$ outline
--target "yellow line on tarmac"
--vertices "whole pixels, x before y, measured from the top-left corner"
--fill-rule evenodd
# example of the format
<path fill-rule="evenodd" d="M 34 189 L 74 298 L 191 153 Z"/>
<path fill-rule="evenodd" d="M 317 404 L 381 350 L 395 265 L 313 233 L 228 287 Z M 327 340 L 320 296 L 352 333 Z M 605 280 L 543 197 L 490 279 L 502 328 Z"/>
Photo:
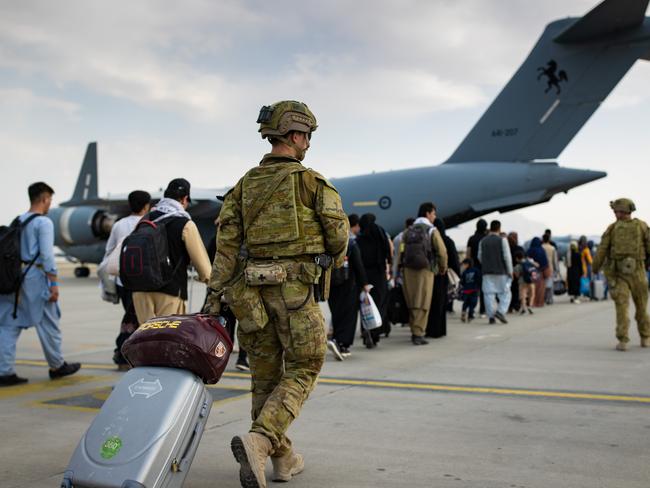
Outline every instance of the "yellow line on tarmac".
<path fill-rule="evenodd" d="M 117 371 L 116 366 L 107 364 L 97 364 L 99 363 L 92 364 L 86 363 L 82 363 L 82 369 L 105 370 Z M 47 362 L 42 360 L 16 360 L 15 365 L 31 366 L 48 366 Z"/>
<path fill-rule="evenodd" d="M 320 378 L 319 383 L 339 385 L 362 386 L 381 388 L 422 390 L 448 392 L 472 393 L 532 397 L 539 397 L 586 400 L 598 400 L 624 402 L 641 403 L 650 404 L 650 397 L 593 393 L 565 392 L 538 390 L 514 389 L 503 388 L 462 386 L 396 382 L 365 380 L 352 380 L 342 379 Z"/>
<path fill-rule="evenodd" d="M 8 387 L 4 387 L 0 389 L 0 399 L 3 399 L 17 396 L 42 392 L 94 381 L 106 379 L 105 376 L 74 375 L 55 380 L 46 380 Z"/>
<path fill-rule="evenodd" d="M 359 386 L 377 388 L 413 390 L 481 394 L 540 398 L 549 398 L 583 400 L 593 400 L 631 403 L 650 404 L 650 396 L 640 396 L 620 394 L 572 392 L 526 389 L 518 389 L 494 387 L 462 386 L 453 385 L 418 383 L 397 382 L 374 380 L 363 380 L 326 377 L 320 377 L 318 381 L 324 384 L 347 386 Z M 222 377 L 237 379 L 250 379 L 250 373 L 225 372 Z M 84 363 L 83 368 L 88 369 L 116 370 L 114 366 L 105 364 L 88 364 Z M 15 364 L 31 366 L 47 366 L 46 361 L 17 360 Z M 4 391 L 11 390 L 15 388 L 24 388 L 24 386 L 17 386 L 4 389 L 0 389 L 0 399 Z M 55 382 L 49 382 L 54 386 L 63 386 L 62 379 Z"/>

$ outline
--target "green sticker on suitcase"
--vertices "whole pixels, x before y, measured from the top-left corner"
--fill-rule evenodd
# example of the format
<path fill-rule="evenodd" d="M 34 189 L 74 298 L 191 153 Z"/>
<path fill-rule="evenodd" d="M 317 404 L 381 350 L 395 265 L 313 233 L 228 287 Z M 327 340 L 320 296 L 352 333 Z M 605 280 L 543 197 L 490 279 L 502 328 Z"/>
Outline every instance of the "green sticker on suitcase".
<path fill-rule="evenodd" d="M 107 439 L 102 446 L 101 451 L 101 457 L 105 459 L 110 459 L 114 457 L 118 453 L 122 446 L 122 441 L 118 436 L 114 436 Z"/>

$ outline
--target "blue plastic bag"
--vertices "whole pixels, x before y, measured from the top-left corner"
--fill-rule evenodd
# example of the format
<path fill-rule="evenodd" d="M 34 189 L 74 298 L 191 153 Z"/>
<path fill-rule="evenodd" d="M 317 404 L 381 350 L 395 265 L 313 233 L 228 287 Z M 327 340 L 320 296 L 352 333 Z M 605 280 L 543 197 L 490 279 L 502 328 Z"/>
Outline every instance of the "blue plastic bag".
<path fill-rule="evenodd" d="M 589 277 L 581 277 L 580 282 L 580 295 L 585 296 L 590 296 L 590 281 Z"/>

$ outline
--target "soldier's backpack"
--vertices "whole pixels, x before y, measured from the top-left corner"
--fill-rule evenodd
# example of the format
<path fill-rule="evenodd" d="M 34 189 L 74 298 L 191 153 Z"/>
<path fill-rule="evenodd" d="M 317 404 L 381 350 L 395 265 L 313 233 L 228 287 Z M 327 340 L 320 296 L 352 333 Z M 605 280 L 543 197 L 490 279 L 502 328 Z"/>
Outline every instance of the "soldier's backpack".
<path fill-rule="evenodd" d="M 433 256 L 431 240 L 428 227 L 423 225 L 416 224 L 407 229 L 404 233 L 403 238 L 404 248 L 401 259 L 402 266 L 406 268 L 418 270 L 431 267 Z"/>
<path fill-rule="evenodd" d="M 168 242 L 166 224 L 171 218 L 160 221 L 160 217 L 154 220 L 141 220 L 131 234 L 126 237 L 122 243 L 120 254 L 120 278 L 124 287 L 132 291 L 154 291 L 159 290 L 171 282 L 176 270 L 171 261 Z"/>
<path fill-rule="evenodd" d="M 527 259 L 522 262 L 522 273 L 523 279 L 525 283 L 532 283 L 536 282 L 539 278 L 539 269 L 529 260 Z"/>
<path fill-rule="evenodd" d="M 26 269 L 22 272 L 21 243 L 21 237 L 22 231 L 34 218 L 41 216 L 38 214 L 32 214 L 22 224 L 17 216 L 9 226 L 0 226 L 0 294 L 15 294 L 14 308 L 12 316 L 16 318 L 18 299 L 22 282 L 29 269 L 33 266 L 40 253 L 37 253 L 35 257 L 28 263 Z"/>

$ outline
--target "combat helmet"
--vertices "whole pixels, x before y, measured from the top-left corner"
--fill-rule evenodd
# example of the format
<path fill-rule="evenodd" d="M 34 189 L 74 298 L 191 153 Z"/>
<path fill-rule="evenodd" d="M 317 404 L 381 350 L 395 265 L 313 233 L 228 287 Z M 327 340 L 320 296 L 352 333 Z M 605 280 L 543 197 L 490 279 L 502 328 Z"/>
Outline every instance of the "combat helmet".
<path fill-rule="evenodd" d="M 635 203 L 630 199 L 626 198 L 620 198 L 610 202 L 610 207 L 615 211 L 619 211 L 629 213 L 636 211 Z"/>
<path fill-rule="evenodd" d="M 317 122 L 315 117 L 306 104 L 296 101 L 288 101 L 281 101 L 268 106 L 263 106 L 260 111 L 257 121 L 260 125 L 259 131 L 261 134 L 262 138 L 274 137 L 281 138 L 291 131 L 297 131 L 309 134 L 317 129 Z"/>

